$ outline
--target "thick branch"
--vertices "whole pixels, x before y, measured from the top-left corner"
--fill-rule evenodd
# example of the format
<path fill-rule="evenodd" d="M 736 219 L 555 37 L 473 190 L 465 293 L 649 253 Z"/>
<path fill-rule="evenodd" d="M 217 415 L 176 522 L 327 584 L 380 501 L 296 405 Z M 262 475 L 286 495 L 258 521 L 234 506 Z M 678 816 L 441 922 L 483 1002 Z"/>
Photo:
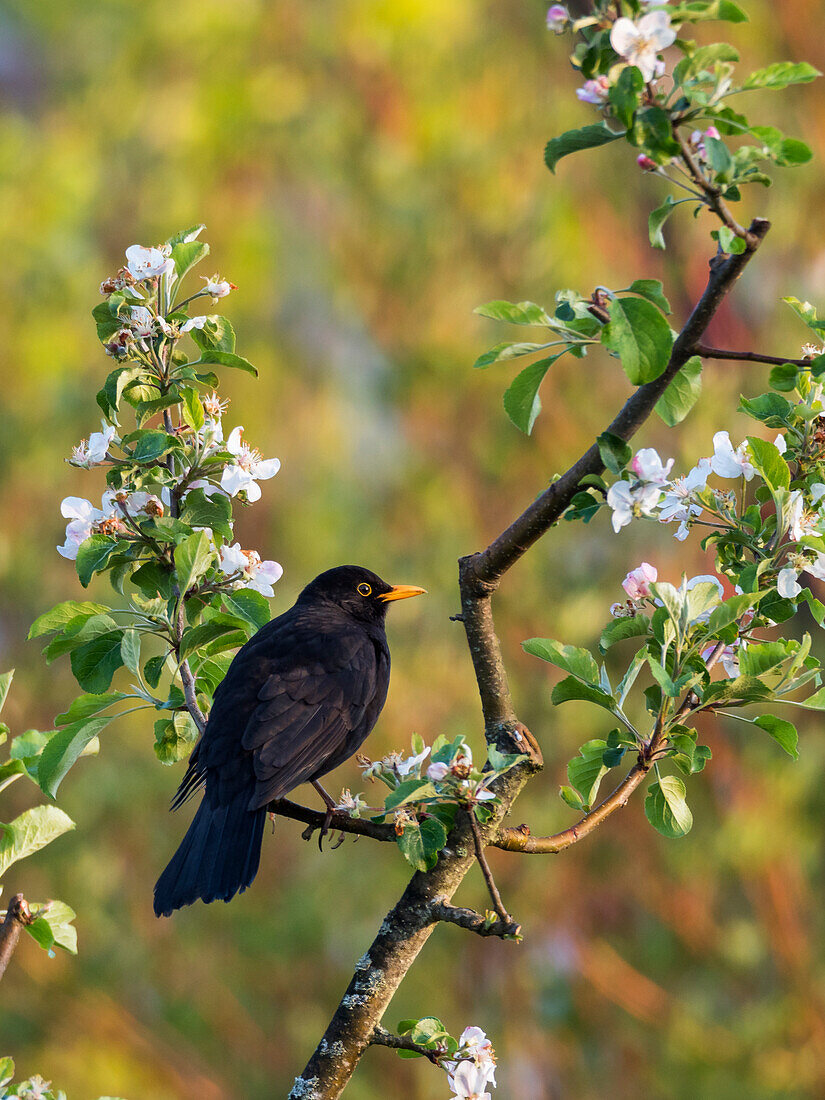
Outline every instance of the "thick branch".
<path fill-rule="evenodd" d="M 11 898 L 5 918 L 0 927 L 0 978 L 2 978 L 9 962 L 17 946 L 23 928 L 33 922 L 33 917 L 23 894 L 17 894 Z"/>
<path fill-rule="evenodd" d="M 705 290 L 674 343 L 668 367 L 659 378 L 640 387 L 633 393 L 607 430 L 625 440 L 630 439 L 652 412 L 655 405 L 673 378 L 692 355 L 697 354 L 697 346 L 710 321 L 759 246 L 771 225 L 766 219 L 755 219 L 749 228 L 752 241 L 743 253 L 724 257 L 720 255 L 710 260 L 710 274 Z M 495 590 L 501 577 L 561 515 L 577 491 L 582 478 L 589 474 L 599 474 L 605 469 L 595 443 L 555 482 L 546 489 L 488 548 L 471 559 L 479 595 Z"/>
<path fill-rule="evenodd" d="M 378 841 L 391 842 L 397 841 L 394 825 L 377 823 L 368 819 L 354 818 L 345 813 L 333 813 L 330 819 L 329 826 L 331 830 L 369 837 Z M 286 799 L 280 799 L 269 802 L 267 809 L 270 813 L 303 822 L 314 829 L 320 829 L 325 825 L 326 815 L 325 811 L 316 811 Z"/>
<path fill-rule="evenodd" d="M 521 937 L 521 925 L 514 921 L 499 920 L 491 922 L 484 916 L 472 909 L 454 906 L 441 899 L 436 898 L 432 905 L 433 918 L 441 922 L 450 923 L 483 937 L 516 938 Z"/>
<path fill-rule="evenodd" d="M 788 364 L 803 368 L 810 365 L 810 359 L 798 358 L 799 359 L 772 356 L 756 353 L 713 348 L 703 344 L 698 344 L 695 349 L 695 353 L 701 357 L 720 360 L 727 360 L 746 361 L 774 365 L 783 365 Z"/>
<path fill-rule="evenodd" d="M 444 1049 L 439 1051 L 431 1050 L 404 1037 L 395 1035 L 382 1027 L 378 1026 L 374 1030 L 370 1042 L 374 1045 L 379 1045 L 394 1049 L 412 1051 L 429 1059 L 433 1064 L 438 1065 L 441 1058 L 448 1052 Z"/>

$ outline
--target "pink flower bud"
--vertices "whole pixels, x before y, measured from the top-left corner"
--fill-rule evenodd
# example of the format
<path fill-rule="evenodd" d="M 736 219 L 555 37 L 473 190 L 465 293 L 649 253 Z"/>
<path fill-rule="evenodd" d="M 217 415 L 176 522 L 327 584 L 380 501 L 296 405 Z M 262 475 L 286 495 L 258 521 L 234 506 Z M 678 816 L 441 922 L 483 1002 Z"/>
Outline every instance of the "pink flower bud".
<path fill-rule="evenodd" d="M 642 169 L 646 171 L 653 171 L 657 169 L 657 165 L 655 161 L 645 154 L 640 154 L 637 158 L 637 165 Z"/>
<path fill-rule="evenodd" d="M 706 129 L 705 133 L 705 137 L 713 138 L 719 140 L 721 137 L 720 133 L 715 126 L 711 125 Z"/>
<path fill-rule="evenodd" d="M 569 14 L 565 6 L 560 4 L 554 4 L 548 9 L 546 20 L 548 28 L 557 34 L 563 33 L 569 20 Z"/>
<path fill-rule="evenodd" d="M 650 596 L 650 590 L 649 585 L 657 580 L 658 573 L 656 568 L 646 562 L 642 562 L 640 566 L 628 573 L 621 585 L 632 600 L 640 600 Z"/>

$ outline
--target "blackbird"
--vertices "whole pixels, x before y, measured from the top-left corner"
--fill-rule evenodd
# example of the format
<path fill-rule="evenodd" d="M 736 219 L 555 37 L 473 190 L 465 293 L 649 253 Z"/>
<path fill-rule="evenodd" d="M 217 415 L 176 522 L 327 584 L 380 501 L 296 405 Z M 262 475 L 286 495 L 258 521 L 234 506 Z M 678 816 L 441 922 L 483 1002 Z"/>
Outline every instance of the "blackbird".
<path fill-rule="evenodd" d="M 267 803 L 310 781 L 323 797 L 329 816 L 334 804 L 317 781 L 356 752 L 375 725 L 386 698 L 390 673 L 390 657 L 384 625 L 388 602 L 421 594 L 426 590 L 412 586 L 391 586 L 363 567 L 341 566 L 320 574 L 302 591 L 293 607 L 260 629 L 237 653 L 216 692 L 211 713 L 171 806 L 174 810 L 203 787 L 203 800 L 182 842 L 154 888 L 154 913 L 165 916 L 197 899 L 227 901 L 251 884 L 258 870 Z"/>

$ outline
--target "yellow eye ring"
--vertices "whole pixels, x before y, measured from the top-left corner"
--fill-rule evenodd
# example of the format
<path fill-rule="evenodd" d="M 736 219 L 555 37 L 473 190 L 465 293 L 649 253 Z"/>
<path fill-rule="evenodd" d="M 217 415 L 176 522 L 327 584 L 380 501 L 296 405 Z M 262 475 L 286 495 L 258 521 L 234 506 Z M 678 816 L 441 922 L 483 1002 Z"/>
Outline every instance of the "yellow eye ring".
<path fill-rule="evenodd" d="M 371 594 L 372 590 L 370 585 L 364 582 L 362 582 L 357 586 L 357 590 L 359 594 L 365 597 L 369 596 Z"/>

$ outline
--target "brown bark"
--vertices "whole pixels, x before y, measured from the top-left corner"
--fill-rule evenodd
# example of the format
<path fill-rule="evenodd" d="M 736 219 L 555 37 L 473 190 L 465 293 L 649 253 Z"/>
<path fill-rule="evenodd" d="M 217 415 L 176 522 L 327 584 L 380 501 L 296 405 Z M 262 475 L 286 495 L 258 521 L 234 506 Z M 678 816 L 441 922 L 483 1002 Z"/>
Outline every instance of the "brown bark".
<path fill-rule="evenodd" d="M 33 917 L 23 894 L 19 893 L 11 898 L 4 921 L 0 926 L 0 979 L 2 979 L 8 964 L 17 946 L 22 931 L 25 927 L 33 922 Z"/>

